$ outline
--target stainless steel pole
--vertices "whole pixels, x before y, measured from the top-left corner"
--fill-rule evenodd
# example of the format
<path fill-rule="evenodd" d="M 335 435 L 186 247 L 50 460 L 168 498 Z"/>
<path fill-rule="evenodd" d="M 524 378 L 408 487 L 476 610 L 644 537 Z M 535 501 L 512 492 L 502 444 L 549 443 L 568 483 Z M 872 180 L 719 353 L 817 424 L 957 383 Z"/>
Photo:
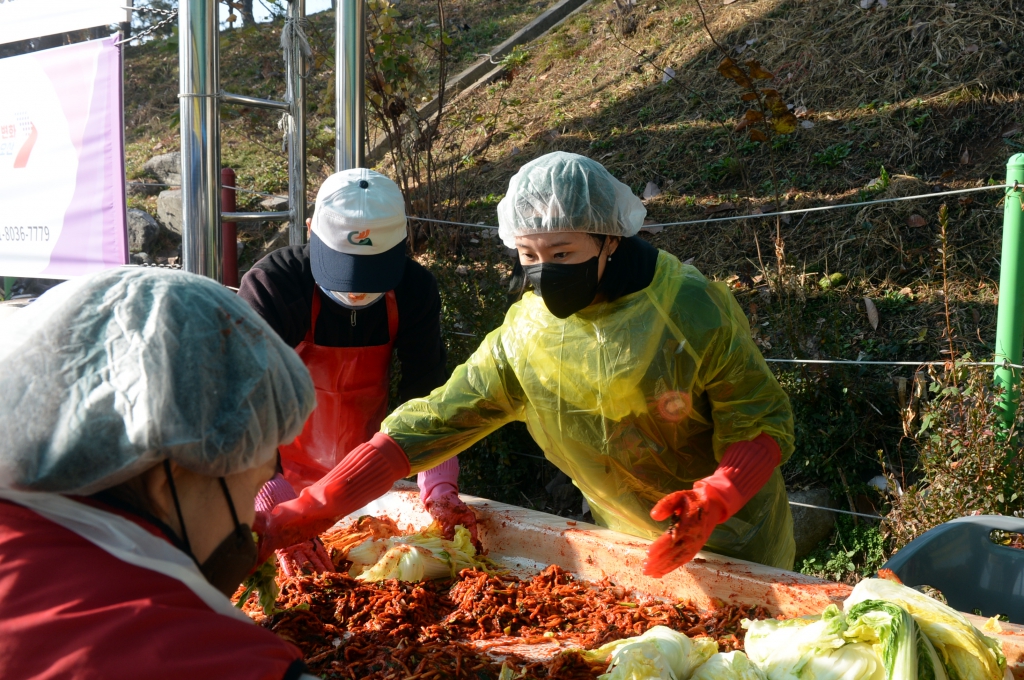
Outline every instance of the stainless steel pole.
<path fill-rule="evenodd" d="M 306 60 L 301 40 L 293 39 L 290 44 L 291 55 L 289 72 L 285 75 L 289 79 L 290 103 L 289 115 L 291 119 L 289 128 L 288 151 L 289 173 L 289 197 L 290 209 L 293 215 L 289 225 L 289 245 L 303 245 L 306 241 L 306 228 L 305 224 L 306 212 L 306 128 L 305 109 L 306 87 L 305 77 L 306 69 Z M 298 27 L 305 18 L 305 0 L 291 0 L 289 7 L 289 18 Z"/>
<path fill-rule="evenodd" d="M 365 62 L 365 0 L 338 0 L 336 13 L 336 171 L 364 166 L 364 84 Z"/>
<path fill-rule="evenodd" d="M 218 0 L 179 0 L 179 37 L 180 107 L 183 219 L 182 241 L 183 269 L 206 276 L 222 281 L 222 244 L 220 222 L 220 190 L 219 87 Z"/>

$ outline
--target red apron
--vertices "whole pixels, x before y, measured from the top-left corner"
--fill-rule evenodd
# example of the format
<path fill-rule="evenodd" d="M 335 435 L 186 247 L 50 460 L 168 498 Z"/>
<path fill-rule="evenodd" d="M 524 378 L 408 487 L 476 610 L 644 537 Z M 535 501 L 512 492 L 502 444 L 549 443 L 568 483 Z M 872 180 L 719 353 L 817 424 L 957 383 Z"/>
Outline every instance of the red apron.
<path fill-rule="evenodd" d="M 316 481 L 334 467 L 355 447 L 369 440 L 378 430 L 388 408 L 392 351 L 399 324 L 397 303 L 394 291 L 386 292 L 389 340 L 386 344 L 366 347 L 335 347 L 319 346 L 314 343 L 315 329 L 321 305 L 321 291 L 314 289 L 309 331 L 296 350 L 311 374 L 315 388 L 317 405 L 307 421 L 301 434 L 290 444 L 279 447 L 284 475 L 297 492 Z"/>

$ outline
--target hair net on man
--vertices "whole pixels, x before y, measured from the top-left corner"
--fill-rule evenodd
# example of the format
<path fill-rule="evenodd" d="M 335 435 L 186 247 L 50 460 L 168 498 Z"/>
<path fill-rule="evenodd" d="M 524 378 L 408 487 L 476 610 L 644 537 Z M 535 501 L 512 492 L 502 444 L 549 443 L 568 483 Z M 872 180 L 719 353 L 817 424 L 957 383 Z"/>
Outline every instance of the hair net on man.
<path fill-rule="evenodd" d="M 507 194 L 498 204 L 499 235 L 507 248 L 515 248 L 515 237 L 539 233 L 575 231 L 596 234 L 629 237 L 637 234 L 647 213 L 645 207 L 626 185 L 614 178 L 600 163 L 581 155 L 558 151 L 547 154 L 527 163 L 511 178 Z"/>
<path fill-rule="evenodd" d="M 5 412 L 0 421 L 0 487 L 71 494 L 89 494 L 120 484 L 167 458 L 198 474 L 222 477 L 263 464 L 275 454 L 275 446 L 296 437 L 316 402 L 311 377 L 296 353 L 243 301 L 211 279 L 183 272 L 120 268 L 61 284 L 6 321 L 0 333 L 0 388 Z"/>

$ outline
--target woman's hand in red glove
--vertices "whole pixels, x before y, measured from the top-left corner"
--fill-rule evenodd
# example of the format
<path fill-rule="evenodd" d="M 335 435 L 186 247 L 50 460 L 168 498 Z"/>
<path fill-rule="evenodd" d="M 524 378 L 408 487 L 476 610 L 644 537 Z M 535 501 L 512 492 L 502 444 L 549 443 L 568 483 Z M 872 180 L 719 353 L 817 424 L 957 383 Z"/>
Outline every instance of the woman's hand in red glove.
<path fill-rule="evenodd" d="M 434 490 L 424 504 L 431 516 L 438 521 L 442 528 L 444 537 L 450 540 L 454 538 L 456 527 L 460 524 L 469 531 L 472 537 L 472 541 L 478 552 L 482 553 L 482 546 L 478 540 L 476 517 L 472 510 L 459 497 L 458 493 L 452 485 L 442 485 Z"/>
<path fill-rule="evenodd" d="M 284 575 L 289 577 L 300 575 L 304 573 L 312 574 L 337 571 L 324 545 L 318 537 L 309 541 L 276 551 L 279 566 Z"/>
<path fill-rule="evenodd" d="M 677 521 L 666 532 L 652 543 L 648 550 L 648 556 L 644 564 L 644 574 L 659 578 L 690 561 L 703 547 L 722 518 L 722 509 L 708 496 L 700 482 L 696 482 L 693 490 L 678 491 L 663 497 L 651 511 L 651 517 L 657 521 L 663 521 L 674 517 Z"/>
<path fill-rule="evenodd" d="M 659 578 L 690 561 L 707 542 L 717 524 L 725 521 L 737 512 L 762 488 L 781 461 L 780 447 L 769 435 L 762 433 L 753 440 L 729 444 L 715 473 L 694 483 L 693 489 L 674 492 L 663 497 L 652 509 L 651 516 L 655 521 L 663 521 L 675 516 L 677 522 L 649 546 L 644 574 Z"/>

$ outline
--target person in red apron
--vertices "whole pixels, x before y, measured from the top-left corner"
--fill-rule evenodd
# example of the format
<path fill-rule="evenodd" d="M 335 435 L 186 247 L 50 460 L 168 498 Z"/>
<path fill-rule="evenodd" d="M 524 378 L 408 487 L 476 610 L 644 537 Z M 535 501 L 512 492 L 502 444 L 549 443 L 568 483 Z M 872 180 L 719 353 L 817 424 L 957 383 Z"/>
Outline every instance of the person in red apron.
<path fill-rule="evenodd" d="M 266 511 L 322 478 L 356 447 L 376 433 L 389 408 L 392 355 L 396 355 L 402 372 L 397 391 L 400 403 L 424 396 L 447 380 L 446 352 L 441 333 L 441 302 L 434 276 L 406 254 L 407 229 L 403 195 L 394 181 L 370 169 L 353 169 L 334 174 L 321 185 L 309 225 L 310 244 L 279 249 L 260 260 L 242 279 L 239 294 L 274 328 L 285 342 L 294 347 L 313 377 L 318 405 L 294 442 L 280 447 L 282 471 L 262 491 L 256 503 L 259 510 Z M 426 508 L 448 528 L 459 522 L 475 532 L 475 518 L 458 497 L 458 461 L 453 459 L 417 476 Z M 283 570 L 290 575 L 299 564 L 320 571 L 331 567 L 326 553 L 314 540 L 278 554 Z"/>
<path fill-rule="evenodd" d="M 115 268 L 60 284 L 0 325 L 0 394 L 12 396 L 0 421 L 0 678 L 7 680 L 155 680 L 243 678 L 254 680 L 311 680 L 298 648 L 247 618 L 229 599 L 257 563 L 254 496 L 276 470 L 276 447 L 296 437 L 315 403 L 313 382 L 299 358 L 246 304 L 215 281 L 190 273 L 138 268 Z"/>

